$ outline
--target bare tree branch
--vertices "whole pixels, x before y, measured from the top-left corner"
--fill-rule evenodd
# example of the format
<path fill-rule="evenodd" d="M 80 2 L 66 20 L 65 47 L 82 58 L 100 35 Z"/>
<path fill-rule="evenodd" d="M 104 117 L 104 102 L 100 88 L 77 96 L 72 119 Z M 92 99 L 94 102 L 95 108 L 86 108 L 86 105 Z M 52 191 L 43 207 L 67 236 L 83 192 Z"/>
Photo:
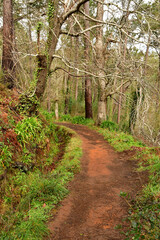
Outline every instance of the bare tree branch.
<path fill-rule="evenodd" d="M 80 1 L 76 1 L 72 7 L 71 8 L 71 9 L 66 12 L 62 17 L 62 22 L 64 23 L 66 19 L 72 15 L 74 13 L 78 11 L 83 4 L 89 1 L 90 0 L 78 0 Z"/>
<path fill-rule="evenodd" d="M 61 67 L 55 67 L 52 71 L 52 72 L 56 72 L 58 70 L 62 70 L 68 74 L 73 77 L 81 78 L 85 78 L 86 75 L 76 75 L 72 74 L 68 71 L 65 69 Z"/>
<path fill-rule="evenodd" d="M 81 31 L 82 32 L 76 33 L 71 33 L 63 31 L 60 32 L 60 34 L 64 34 L 69 36 L 76 37 L 80 36 L 81 34 L 85 34 L 86 32 L 91 30 L 95 28 L 98 28 L 103 26 L 103 24 L 98 24 L 100 25 L 95 25 Z"/>

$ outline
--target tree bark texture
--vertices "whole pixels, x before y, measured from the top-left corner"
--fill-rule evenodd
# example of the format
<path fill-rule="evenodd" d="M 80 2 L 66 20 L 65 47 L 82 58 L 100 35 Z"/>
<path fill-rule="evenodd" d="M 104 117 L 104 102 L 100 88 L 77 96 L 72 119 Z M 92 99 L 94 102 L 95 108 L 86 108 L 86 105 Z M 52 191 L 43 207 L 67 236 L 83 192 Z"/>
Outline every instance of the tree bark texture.
<path fill-rule="evenodd" d="M 125 62 L 126 62 L 127 43 L 128 40 L 126 35 L 122 32 L 121 33 L 121 40 L 120 44 L 122 60 L 122 79 L 121 84 L 123 84 Z M 126 6 L 126 11 L 123 12 L 123 15 L 121 20 L 121 24 L 124 24 L 126 28 L 126 32 L 128 32 L 127 28 L 128 24 L 129 11 L 130 3 L 131 5 L 131 0 L 127 1 L 129 2 L 122 1 L 122 7 L 124 10 Z M 120 89 L 119 99 L 118 104 L 118 111 L 117 122 L 119 125 L 121 118 L 121 113 L 123 98 L 122 100 L 123 90 L 123 85 Z"/>
<path fill-rule="evenodd" d="M 104 69 L 105 61 L 103 54 L 103 45 L 104 47 L 103 40 L 103 27 L 101 27 L 97 30 L 96 45 L 96 62 L 99 79 L 99 92 L 98 109 L 97 124 L 99 125 L 101 122 L 106 120 L 106 84 L 104 76 L 104 73 L 102 69 Z M 103 5 L 104 0 L 100 3 L 99 1 L 97 4 L 97 20 L 103 21 L 103 12 L 104 14 Z"/>
<path fill-rule="evenodd" d="M 46 88 L 48 73 L 47 61 L 47 57 L 44 55 L 38 55 L 37 58 L 37 65 L 38 63 L 37 70 L 37 81 L 35 94 L 39 100 L 42 96 L 43 96 L 45 88 Z"/>
<path fill-rule="evenodd" d="M 77 69 L 78 67 L 78 50 L 79 44 L 79 40 L 78 36 L 75 40 L 75 62 Z M 78 98 L 78 90 L 79 80 L 77 77 L 75 80 L 75 99 L 77 102 Z M 78 76 L 78 71 L 76 71 L 76 72 Z"/>
<path fill-rule="evenodd" d="M 160 48 L 159 51 L 158 57 L 159 61 L 158 74 L 158 91 L 160 91 Z"/>
<path fill-rule="evenodd" d="M 90 76 L 86 74 L 85 77 L 85 117 L 88 118 L 93 118 L 92 111 L 92 92 L 91 88 L 92 88 L 91 78 Z M 90 33 L 91 32 L 87 31 L 84 40 L 85 56 L 86 64 L 86 71 L 89 66 L 90 58 L 90 44 L 89 46 Z M 85 12 L 88 16 L 89 14 L 89 2 L 88 2 L 84 4 Z M 89 28 L 89 22 L 86 18 L 85 20 L 85 27 L 86 29 Z"/>
<path fill-rule="evenodd" d="M 57 121 L 59 118 L 59 108 L 58 101 L 56 101 L 55 104 L 55 115 Z"/>
<path fill-rule="evenodd" d="M 67 76 L 65 74 L 65 102 L 64 113 L 67 114 L 69 113 L 69 88 L 70 76 L 68 73 Z"/>
<path fill-rule="evenodd" d="M 14 71 L 13 52 L 13 38 L 14 40 L 13 33 L 13 11 L 12 0 L 3 0 L 3 43 L 2 62 L 2 68 L 4 75 L 4 84 L 6 84 L 8 88 L 12 89 L 14 86 L 14 82 L 13 75 Z"/>

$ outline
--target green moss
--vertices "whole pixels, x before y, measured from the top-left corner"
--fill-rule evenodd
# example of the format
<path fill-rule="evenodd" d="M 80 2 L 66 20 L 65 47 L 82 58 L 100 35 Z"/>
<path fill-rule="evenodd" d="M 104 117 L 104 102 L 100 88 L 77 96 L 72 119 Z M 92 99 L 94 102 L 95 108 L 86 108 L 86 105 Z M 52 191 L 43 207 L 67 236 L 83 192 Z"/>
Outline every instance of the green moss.
<path fill-rule="evenodd" d="M 19 103 L 16 108 L 19 113 L 27 116 L 32 116 L 30 115 L 36 113 L 37 109 L 39 105 L 39 101 L 36 96 L 37 95 L 28 96 L 30 95 L 21 95 L 21 97 L 19 99 Z"/>
<path fill-rule="evenodd" d="M 55 12 L 54 5 L 54 1 L 49 1 L 48 6 L 48 22 L 50 22 L 54 15 L 54 10 Z"/>

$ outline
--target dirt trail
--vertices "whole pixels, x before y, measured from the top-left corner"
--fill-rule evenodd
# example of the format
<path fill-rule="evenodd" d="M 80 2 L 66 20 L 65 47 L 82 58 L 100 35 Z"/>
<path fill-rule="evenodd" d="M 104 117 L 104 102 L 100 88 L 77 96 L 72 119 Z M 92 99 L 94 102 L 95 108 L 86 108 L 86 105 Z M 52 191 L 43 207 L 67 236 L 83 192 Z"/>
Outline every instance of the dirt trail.
<path fill-rule="evenodd" d="M 135 171 L 136 165 L 134 161 L 129 160 L 128 153 L 116 153 L 103 138 L 102 136 L 84 126 L 68 124 L 64 125 L 76 131 L 79 135 L 83 142 L 83 156 L 81 160 L 82 170 L 71 183 L 69 187 L 71 192 L 69 196 L 62 202 L 61 206 L 55 215 L 50 221 L 48 225 L 51 232 L 50 239 L 61 240 L 106 240 L 120 240 L 124 239 L 123 235 L 120 235 L 119 231 L 114 228 L 116 224 L 120 224 L 122 219 L 126 215 L 128 206 L 125 202 L 119 195 L 120 191 L 128 192 L 134 196 L 142 184 L 142 180 Z"/>

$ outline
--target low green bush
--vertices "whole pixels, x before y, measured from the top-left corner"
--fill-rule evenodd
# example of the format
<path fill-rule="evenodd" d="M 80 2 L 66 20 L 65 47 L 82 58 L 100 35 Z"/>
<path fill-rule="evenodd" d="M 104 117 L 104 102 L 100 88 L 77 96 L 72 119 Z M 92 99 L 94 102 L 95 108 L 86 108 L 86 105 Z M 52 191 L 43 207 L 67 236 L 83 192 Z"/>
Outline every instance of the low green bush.
<path fill-rule="evenodd" d="M 24 94 L 22 95 L 21 95 L 19 99 L 19 103 L 16 108 L 19 113 L 27 116 L 31 116 L 31 115 L 36 113 L 37 110 L 39 105 L 40 105 L 40 103 L 36 95 L 35 94 L 31 96 L 29 96 Z"/>
<path fill-rule="evenodd" d="M 72 118 L 71 121 L 73 124 L 77 124 L 88 125 L 93 125 L 94 123 L 93 119 L 89 119 L 82 116 L 76 116 Z"/>
<path fill-rule="evenodd" d="M 37 140 L 37 134 L 41 132 L 42 130 L 42 123 L 39 118 L 33 117 L 29 117 L 25 118 L 16 125 L 15 131 L 18 137 L 19 142 L 20 142 L 24 147 L 26 143 L 33 142 L 36 140 Z"/>
<path fill-rule="evenodd" d="M 111 131 L 118 131 L 118 125 L 115 123 L 111 121 L 103 121 L 100 125 L 101 128 L 106 128 L 110 130 Z"/>
<path fill-rule="evenodd" d="M 45 115 L 46 120 L 48 121 L 52 121 L 55 116 L 55 114 L 56 113 L 52 112 L 45 111 L 41 109 L 40 112 L 41 112 L 44 117 Z"/>
<path fill-rule="evenodd" d="M 133 240 L 131 239 L 140 240 L 144 239 L 147 240 L 159 240 L 160 238 L 160 228 L 159 230 L 160 222 L 160 201 L 159 201 L 153 197 L 143 197 L 136 199 L 136 201 L 132 202 L 132 210 L 131 208 L 129 212 L 129 216 L 127 219 L 127 223 L 128 221 L 130 226 L 128 231 L 123 234 L 126 236 L 125 240 Z"/>
<path fill-rule="evenodd" d="M 71 115 L 67 114 L 65 115 L 61 115 L 59 120 L 62 121 L 71 121 L 72 119 Z"/>
<path fill-rule="evenodd" d="M 6 145 L 2 142 L 0 142 L 0 149 L 1 147 L 0 152 L 0 173 L 4 171 L 2 170 L 4 170 L 9 167 L 12 161 L 12 154 L 8 146 Z"/>
<path fill-rule="evenodd" d="M 140 196 L 136 198 L 136 199 L 132 205 L 129 216 L 127 220 L 130 222 L 130 226 L 128 230 L 125 234 L 126 236 L 126 240 L 136 239 L 139 240 L 143 239 L 150 240 L 156 240 L 160 239 L 160 227 L 159 229 L 160 223 L 160 157 L 153 152 L 153 148 L 149 148 L 145 147 L 147 148 L 143 150 L 136 156 L 140 159 L 140 164 L 139 171 L 148 171 L 148 182 L 141 192 Z"/>
<path fill-rule="evenodd" d="M 132 135 L 127 134 L 123 132 L 110 131 L 107 129 L 100 129 L 98 130 L 104 137 L 117 151 L 122 152 L 122 151 L 131 149 L 133 147 L 142 147 L 146 145 L 139 141 L 137 141 L 135 140 Z"/>
<path fill-rule="evenodd" d="M 133 240 L 131 239 L 139 240 L 143 239 L 148 240 L 159 240 L 160 238 L 160 193 L 160 158 L 157 154 L 157 148 L 143 147 L 137 153 L 135 157 L 137 159 L 139 159 L 139 167 L 137 171 L 148 171 L 148 183 L 143 187 L 142 191 L 138 193 L 137 197 L 131 201 L 130 196 L 127 200 L 128 194 L 119 196 L 123 197 L 130 207 L 129 211 L 129 215 L 126 219 L 128 228 L 123 231 L 123 225 L 116 227 L 122 230 L 122 233 L 126 236 L 125 240 Z"/>

